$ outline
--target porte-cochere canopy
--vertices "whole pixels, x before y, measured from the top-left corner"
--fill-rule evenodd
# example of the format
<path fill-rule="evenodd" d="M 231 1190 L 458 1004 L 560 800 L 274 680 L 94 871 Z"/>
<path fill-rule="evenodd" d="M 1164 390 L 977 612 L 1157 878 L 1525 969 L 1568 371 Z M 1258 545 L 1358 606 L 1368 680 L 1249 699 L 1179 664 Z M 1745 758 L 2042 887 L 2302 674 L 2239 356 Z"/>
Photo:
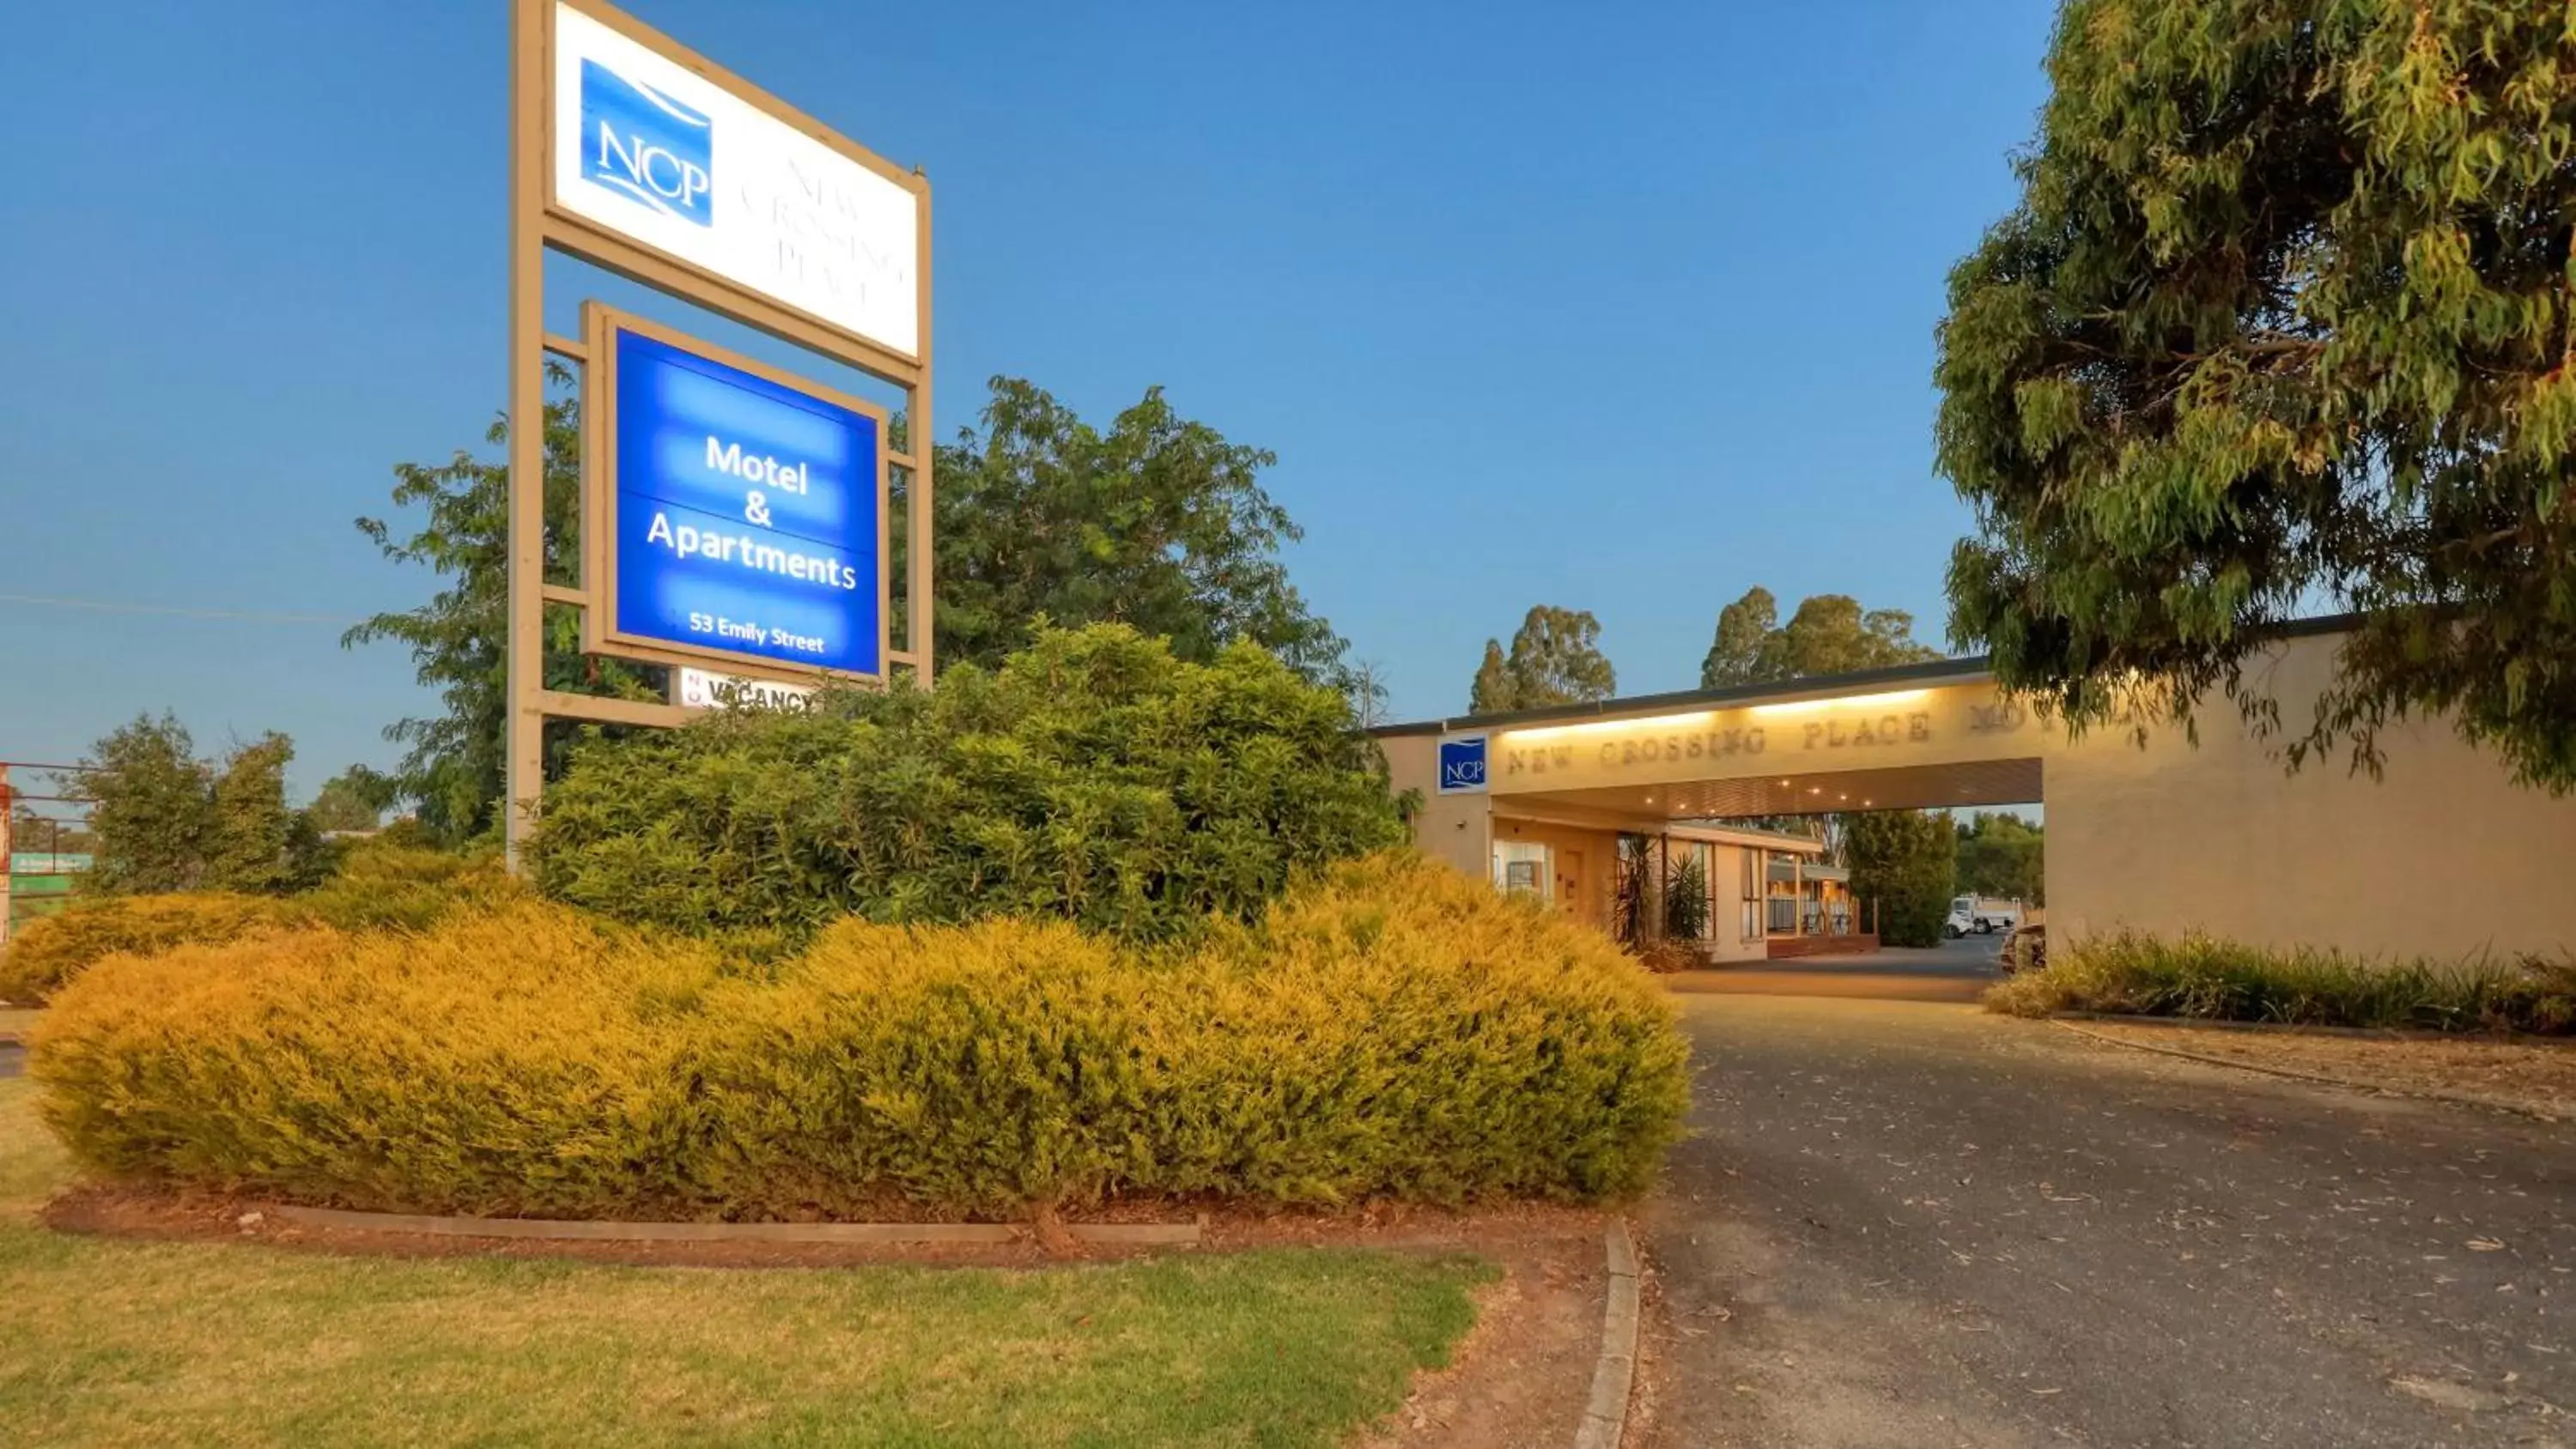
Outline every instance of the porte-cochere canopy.
<path fill-rule="evenodd" d="M 2077 737 L 2003 693 L 1979 658 L 1759 687 L 1656 695 L 1514 714 L 1426 721 L 1379 730 L 1397 789 L 1418 789 L 1426 802 L 1413 823 L 1420 847 L 1475 874 L 1492 873 L 1496 842 L 1543 829 L 1612 849 L 1619 834 L 1667 834 L 1673 824 L 1858 810 L 2040 804 L 2045 809 L 2050 931 L 2060 938 L 2125 927 L 2169 934 L 2194 929 L 2272 946 L 2321 945 L 2381 956 L 2576 951 L 2576 892 L 2565 888 L 2567 861 L 2576 860 L 2576 802 L 2517 787 L 2495 757 L 2462 741 L 2447 720 L 2420 721 L 2385 732 L 2382 779 L 2327 761 L 2290 773 L 2271 742 L 2253 737 L 2227 700 L 2203 702 L 2196 745 L 2178 726 L 2154 728 L 2142 746 L 2124 729 L 2098 729 Z M 2335 665 L 2337 620 L 2293 630 L 2250 668 L 2295 735 Z M 1439 746 L 1484 742 L 1483 788 L 1441 792 Z"/>

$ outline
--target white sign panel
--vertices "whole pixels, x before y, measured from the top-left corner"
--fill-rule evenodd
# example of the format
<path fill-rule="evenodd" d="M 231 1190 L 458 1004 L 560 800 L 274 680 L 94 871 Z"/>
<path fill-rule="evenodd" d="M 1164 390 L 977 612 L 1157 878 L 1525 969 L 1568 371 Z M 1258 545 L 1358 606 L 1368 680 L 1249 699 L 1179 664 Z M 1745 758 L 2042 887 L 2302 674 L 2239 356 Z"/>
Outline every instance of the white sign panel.
<path fill-rule="evenodd" d="M 556 207 L 909 357 L 919 356 L 919 216 L 914 192 L 572 7 L 557 4 L 552 84 L 553 192 Z"/>
<path fill-rule="evenodd" d="M 807 707 L 818 690 L 812 687 L 683 667 L 678 670 L 678 703 L 685 708 L 713 709 L 736 705 L 744 707 L 795 710 Z"/>

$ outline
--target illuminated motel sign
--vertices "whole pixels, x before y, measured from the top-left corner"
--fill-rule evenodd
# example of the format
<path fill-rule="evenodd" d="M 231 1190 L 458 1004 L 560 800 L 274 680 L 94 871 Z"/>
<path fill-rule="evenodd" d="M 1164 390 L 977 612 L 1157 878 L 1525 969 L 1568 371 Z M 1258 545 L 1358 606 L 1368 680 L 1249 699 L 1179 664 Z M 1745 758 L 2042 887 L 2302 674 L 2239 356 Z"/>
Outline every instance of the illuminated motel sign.
<path fill-rule="evenodd" d="M 536 801 L 547 718 L 668 726 L 721 701 L 794 702 L 831 677 L 880 682 L 898 667 L 931 677 L 931 457 L 894 448 L 886 410 L 643 319 L 585 300 L 578 339 L 545 330 L 544 253 L 558 250 L 852 366 L 902 390 L 912 439 L 930 438 L 929 185 L 634 19 L 596 0 L 512 0 L 509 387 L 510 544 L 507 828 L 514 859 Z M 542 418 L 546 353 L 582 368 L 584 525 L 577 586 L 544 581 Z M 662 703 L 601 699 L 545 689 L 541 674 L 546 605 L 578 607 L 584 650 L 672 666 L 672 699 Z M 892 639 L 890 476 L 906 476 L 907 639 Z"/>

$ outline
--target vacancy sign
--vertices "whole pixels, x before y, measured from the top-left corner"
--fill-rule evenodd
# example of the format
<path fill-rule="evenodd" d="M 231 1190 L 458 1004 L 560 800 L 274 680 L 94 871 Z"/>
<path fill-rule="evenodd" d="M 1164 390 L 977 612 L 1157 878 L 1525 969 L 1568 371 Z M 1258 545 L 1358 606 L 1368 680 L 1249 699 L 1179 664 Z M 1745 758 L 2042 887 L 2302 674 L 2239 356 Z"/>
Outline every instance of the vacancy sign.
<path fill-rule="evenodd" d="M 921 356 L 921 203 L 906 186 L 568 4 L 553 6 L 551 201 L 555 208 L 910 359 Z"/>
<path fill-rule="evenodd" d="M 708 709 L 741 708 L 794 712 L 809 708 L 818 691 L 815 687 L 685 667 L 677 669 L 675 702 L 686 709 Z"/>

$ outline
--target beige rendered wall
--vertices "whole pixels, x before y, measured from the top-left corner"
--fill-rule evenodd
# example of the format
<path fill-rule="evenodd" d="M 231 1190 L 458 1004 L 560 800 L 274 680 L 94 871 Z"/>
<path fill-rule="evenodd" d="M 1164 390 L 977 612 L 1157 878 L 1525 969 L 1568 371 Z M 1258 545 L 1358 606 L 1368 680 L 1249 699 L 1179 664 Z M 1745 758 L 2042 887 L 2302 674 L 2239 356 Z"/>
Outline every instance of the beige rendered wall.
<path fill-rule="evenodd" d="M 2204 709 L 2197 748 L 2176 729 L 2159 730 L 2143 749 L 2114 732 L 2055 742 L 2044 752 L 2048 919 L 2059 939 L 2131 926 L 2163 935 L 2191 929 L 2273 946 L 2316 945 L 2386 956 L 2576 951 L 2576 802 L 2516 786 L 2494 756 L 2464 743 L 2444 720 L 2399 727 L 2384 734 L 2385 779 L 2349 775 L 2341 758 L 2311 762 L 2295 776 L 2239 726 L 2233 706 L 2220 701 Z M 2269 669 L 2248 671 L 2279 701 L 2285 725 L 2303 723 L 2331 669 L 2336 638 L 2319 635 L 2283 644 Z"/>
<path fill-rule="evenodd" d="M 1382 737 L 1379 742 L 1389 764 L 1391 788 L 1399 794 L 1409 789 L 1419 791 L 1424 803 L 1412 822 L 1415 843 L 1420 849 L 1479 879 L 1491 879 L 1490 799 L 1484 794 L 1441 794 L 1436 790 L 1438 735 L 1422 734 Z"/>

